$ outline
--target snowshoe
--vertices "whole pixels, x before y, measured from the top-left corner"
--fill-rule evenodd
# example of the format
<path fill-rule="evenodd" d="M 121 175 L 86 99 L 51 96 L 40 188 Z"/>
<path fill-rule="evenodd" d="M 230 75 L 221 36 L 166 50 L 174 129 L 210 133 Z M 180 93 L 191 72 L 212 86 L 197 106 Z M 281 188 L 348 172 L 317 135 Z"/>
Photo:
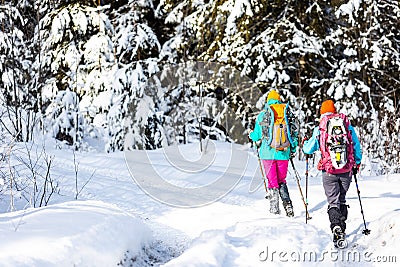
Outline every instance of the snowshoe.
<path fill-rule="evenodd" d="M 294 213 L 293 208 L 291 201 L 287 201 L 289 202 L 283 202 L 283 206 L 286 212 L 286 216 L 289 217 L 294 217 Z"/>
<path fill-rule="evenodd" d="M 347 242 L 345 233 L 343 231 L 340 226 L 335 226 L 332 231 L 333 233 L 333 241 L 335 248 L 343 249 L 347 247 L 348 246 L 348 242 Z"/>

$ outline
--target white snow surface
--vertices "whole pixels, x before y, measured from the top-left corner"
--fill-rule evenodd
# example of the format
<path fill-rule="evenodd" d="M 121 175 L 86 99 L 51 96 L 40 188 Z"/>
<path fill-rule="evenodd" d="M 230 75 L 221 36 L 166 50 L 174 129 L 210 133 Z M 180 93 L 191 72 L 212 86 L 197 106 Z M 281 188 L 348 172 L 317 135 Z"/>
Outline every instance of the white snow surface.
<path fill-rule="evenodd" d="M 305 221 L 305 210 L 293 171 L 290 166 L 287 181 L 296 216 L 290 219 L 284 215 L 271 215 L 268 211 L 269 206 L 258 170 L 258 162 L 253 150 L 245 146 L 237 146 L 243 153 L 238 155 L 249 161 L 245 170 L 232 170 L 244 175 L 235 187 L 223 197 L 210 204 L 194 208 L 180 208 L 161 203 L 141 190 L 131 176 L 122 152 L 108 154 L 95 152 L 76 153 L 76 159 L 79 164 L 79 189 L 94 174 L 75 201 L 75 180 L 73 156 L 71 151 L 47 149 L 55 158 L 52 177 L 60 177 L 60 192 L 47 207 L 21 209 L 14 212 L 7 212 L 9 198 L 3 195 L 0 200 L 0 266 L 227 266 L 280 266 L 284 265 L 299 266 L 382 266 L 395 266 L 400 259 L 400 211 L 398 203 L 400 196 L 400 175 L 373 176 L 365 171 L 358 176 L 358 181 L 367 228 L 372 231 L 370 235 L 363 235 L 364 226 L 356 187 L 353 180 L 346 201 L 350 205 L 347 226 L 348 249 L 338 250 L 333 247 L 327 213 L 327 205 L 321 181 L 321 174 L 316 168 L 316 163 L 310 162 L 309 185 L 307 192 L 308 208 L 312 219 Z M 179 185 L 203 186 L 202 176 L 207 181 L 227 171 L 226 160 L 232 157 L 230 144 L 216 142 L 215 147 L 216 155 L 208 167 L 196 173 L 186 172 L 176 167 L 199 160 L 199 144 L 182 145 L 175 151 L 182 155 L 166 159 L 163 149 L 150 152 L 151 164 L 143 157 L 143 162 L 137 162 L 133 171 L 135 178 L 148 176 L 151 168 L 164 175 L 168 182 Z M 295 165 L 301 177 L 300 184 L 305 195 L 305 161 L 295 160 Z M 169 162 L 171 158 L 182 162 Z"/>
<path fill-rule="evenodd" d="M 113 205 L 98 201 L 89 200 L 68 202 L 35 209 L 28 209 L 16 212 L 3 214 L 0 217 L 0 235 L 3 239 L 0 243 L 0 266 L 115 266 L 118 259 L 123 259 L 125 250 L 121 248 L 129 248 L 131 252 L 138 253 L 150 237 L 150 229 L 135 216 L 124 211 Z M 124 238 L 131 236 L 135 238 Z"/>

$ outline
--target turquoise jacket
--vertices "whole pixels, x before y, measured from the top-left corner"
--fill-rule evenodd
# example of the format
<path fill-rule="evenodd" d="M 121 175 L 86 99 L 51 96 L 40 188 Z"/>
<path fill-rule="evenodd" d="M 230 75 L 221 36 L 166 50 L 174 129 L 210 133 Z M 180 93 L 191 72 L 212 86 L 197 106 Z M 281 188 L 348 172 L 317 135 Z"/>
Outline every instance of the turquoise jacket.
<path fill-rule="evenodd" d="M 291 146 L 291 148 L 283 151 L 277 150 L 269 145 L 267 144 L 267 140 L 263 137 L 262 128 L 259 123 L 263 120 L 264 113 L 268 111 L 269 106 L 273 104 L 279 104 L 283 103 L 277 100 L 270 99 L 265 106 L 264 109 L 257 117 L 254 130 L 248 135 L 254 143 L 262 139 L 262 142 L 259 151 L 259 155 L 261 159 L 270 160 L 289 160 L 291 152 L 295 153 L 297 145 L 297 142 L 294 143 L 294 146 Z"/>
<path fill-rule="evenodd" d="M 302 149 L 305 154 L 312 154 L 320 149 L 319 142 L 319 137 L 320 133 L 319 126 L 318 126 L 314 128 L 312 136 L 310 139 L 305 141 Z M 361 164 L 362 156 L 361 146 L 358 138 L 352 125 L 349 125 L 349 131 L 351 132 L 353 144 L 354 154 L 354 158 L 357 165 Z"/>

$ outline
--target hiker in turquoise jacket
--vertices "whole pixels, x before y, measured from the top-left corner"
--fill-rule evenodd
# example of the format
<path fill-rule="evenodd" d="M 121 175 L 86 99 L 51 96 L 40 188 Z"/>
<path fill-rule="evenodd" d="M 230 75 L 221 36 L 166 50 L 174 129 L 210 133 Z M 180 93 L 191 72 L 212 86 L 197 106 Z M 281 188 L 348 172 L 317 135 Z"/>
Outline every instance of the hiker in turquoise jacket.
<path fill-rule="evenodd" d="M 279 196 L 281 197 L 287 216 L 291 217 L 294 216 L 292 202 L 290 198 L 287 186 L 286 179 L 288 168 L 288 162 L 291 156 L 295 153 L 297 145 L 297 139 L 292 141 L 287 149 L 278 150 L 271 145 L 269 139 L 265 138 L 265 131 L 269 131 L 269 136 L 273 136 L 269 125 L 262 125 L 266 114 L 269 114 L 270 109 L 275 113 L 274 117 L 277 118 L 277 111 L 276 104 L 282 104 L 279 93 L 272 89 L 268 95 L 266 104 L 263 111 L 257 117 L 254 130 L 250 132 L 249 136 L 252 141 L 255 142 L 262 140 L 259 151 L 259 155 L 264 167 L 264 171 L 268 180 L 268 188 L 272 191 L 272 196 L 270 200 L 270 212 L 274 214 L 280 214 L 279 205 Z"/>

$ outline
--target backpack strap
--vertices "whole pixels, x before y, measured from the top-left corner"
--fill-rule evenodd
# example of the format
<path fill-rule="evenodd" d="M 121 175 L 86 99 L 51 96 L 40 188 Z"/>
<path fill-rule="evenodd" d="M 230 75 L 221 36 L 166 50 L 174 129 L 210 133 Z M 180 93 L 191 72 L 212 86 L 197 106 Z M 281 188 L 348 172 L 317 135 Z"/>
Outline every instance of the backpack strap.
<path fill-rule="evenodd" d="M 319 132 L 320 130 L 319 141 L 320 145 L 321 157 L 320 161 L 318 163 L 318 167 L 316 167 L 320 170 L 325 170 L 325 167 L 330 160 L 330 156 L 326 146 L 328 134 L 327 133 L 327 122 L 332 116 L 332 114 L 330 114 L 322 117 L 319 124 Z"/>
<path fill-rule="evenodd" d="M 294 142 L 295 143 L 292 137 L 292 134 L 295 134 L 291 132 L 291 121 L 289 121 L 293 118 L 289 118 L 288 114 L 292 114 L 290 110 L 289 103 L 287 103 L 284 110 L 284 116 L 286 124 L 288 136 L 289 141 L 292 146 L 294 146 Z"/>
<path fill-rule="evenodd" d="M 268 146 L 271 145 L 272 141 L 273 132 L 274 121 L 275 119 L 274 112 L 270 106 L 268 106 L 266 111 L 264 112 L 268 112 L 271 119 L 270 120 L 270 124 L 268 126 L 268 138 L 267 136 L 266 140 Z"/>

